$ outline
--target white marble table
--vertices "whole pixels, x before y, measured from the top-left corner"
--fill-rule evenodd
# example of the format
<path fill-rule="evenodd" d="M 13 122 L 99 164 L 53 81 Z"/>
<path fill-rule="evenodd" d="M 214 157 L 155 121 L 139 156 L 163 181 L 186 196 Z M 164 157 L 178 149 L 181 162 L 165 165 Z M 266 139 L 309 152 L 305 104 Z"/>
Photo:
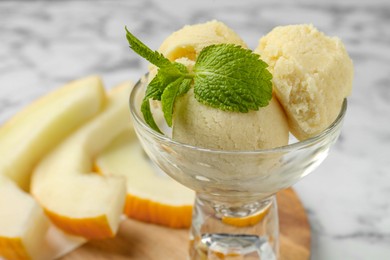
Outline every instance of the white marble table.
<path fill-rule="evenodd" d="M 340 1 L 332 0 L 317 3 L 309 0 L 292 3 L 277 1 L 224 1 L 220 0 L 174 1 L 99 1 L 0 1 L 0 124 L 33 100 L 68 81 L 90 74 L 100 74 L 109 88 L 127 79 L 137 80 L 146 68 L 145 64 L 128 49 L 124 32 L 125 25 L 155 50 L 167 35 L 186 24 L 192 24 L 218 18 L 226 23 L 242 36 L 251 48 L 256 47 L 258 38 L 276 25 L 295 23 L 312 23 L 327 34 L 339 36 L 345 43 L 355 65 L 354 91 L 349 100 L 348 112 L 341 137 L 328 158 L 315 172 L 295 186 L 309 215 L 312 229 L 312 259 L 390 259 L 390 28 L 390 1 Z"/>

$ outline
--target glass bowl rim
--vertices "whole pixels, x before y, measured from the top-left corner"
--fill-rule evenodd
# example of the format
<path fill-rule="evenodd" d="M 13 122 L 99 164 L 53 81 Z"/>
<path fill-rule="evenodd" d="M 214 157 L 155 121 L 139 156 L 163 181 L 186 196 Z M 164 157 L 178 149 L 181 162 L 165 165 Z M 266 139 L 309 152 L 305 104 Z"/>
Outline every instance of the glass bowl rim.
<path fill-rule="evenodd" d="M 347 98 L 344 98 L 340 111 L 338 115 L 334 121 L 324 130 L 318 134 L 314 136 L 301 141 L 296 142 L 282 146 L 272 148 L 251 150 L 228 150 L 214 149 L 199 147 L 184 143 L 176 141 L 167 136 L 160 133 L 156 131 L 149 127 L 136 111 L 138 110 L 134 107 L 134 102 L 130 102 L 135 99 L 135 94 L 140 87 L 145 83 L 144 80 L 148 73 L 147 73 L 137 81 L 131 89 L 129 100 L 129 105 L 131 114 L 137 124 L 139 124 L 148 134 L 161 141 L 172 145 L 179 146 L 183 148 L 205 152 L 209 153 L 228 154 L 263 154 L 284 153 L 302 149 L 306 147 L 311 146 L 323 140 L 329 135 L 334 132 L 343 121 L 347 108 Z"/>

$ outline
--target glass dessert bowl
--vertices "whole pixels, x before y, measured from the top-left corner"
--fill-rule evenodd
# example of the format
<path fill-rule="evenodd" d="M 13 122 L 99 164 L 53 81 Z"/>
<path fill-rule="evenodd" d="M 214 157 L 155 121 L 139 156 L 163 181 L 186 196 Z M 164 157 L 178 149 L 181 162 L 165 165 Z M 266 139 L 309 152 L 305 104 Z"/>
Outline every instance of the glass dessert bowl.
<path fill-rule="evenodd" d="M 167 174 L 180 183 L 196 192 L 196 198 L 193 210 L 189 255 L 190 259 L 278 259 L 279 251 L 279 233 L 277 207 L 275 195 L 278 191 L 289 187 L 314 170 L 326 157 L 331 147 L 336 141 L 340 133 L 344 116 L 347 108 L 347 100 L 344 101 L 337 119 L 325 130 L 315 137 L 302 141 L 291 141 L 289 145 L 271 149 L 247 151 L 231 151 L 207 149 L 176 142 L 167 135 L 160 134 L 152 129 L 145 123 L 140 108 L 145 93 L 146 83 L 141 79 L 134 87 L 130 96 L 130 108 L 135 131 L 145 151 L 151 159 L 155 163 Z"/>

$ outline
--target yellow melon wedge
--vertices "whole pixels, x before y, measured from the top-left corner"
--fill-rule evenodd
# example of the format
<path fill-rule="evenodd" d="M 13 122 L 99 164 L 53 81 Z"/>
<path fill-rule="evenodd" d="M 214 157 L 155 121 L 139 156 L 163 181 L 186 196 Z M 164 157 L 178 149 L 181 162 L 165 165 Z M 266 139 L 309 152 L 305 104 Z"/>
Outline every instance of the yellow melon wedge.
<path fill-rule="evenodd" d="M 37 257 L 44 243 L 44 239 L 49 226 L 49 222 L 45 216 L 43 211 L 33 198 L 17 187 L 18 186 L 6 177 L 0 175 L 0 216 L 1 224 L 0 245 L 0 255 L 8 259 L 31 259 Z"/>
<path fill-rule="evenodd" d="M 176 182 L 152 164 L 148 157 L 143 150 L 135 135 L 134 130 L 122 132 L 96 159 L 95 166 L 98 171 L 105 176 L 113 175 L 126 177 L 127 182 L 127 195 L 124 213 L 129 217 L 142 221 L 158 224 L 174 228 L 182 228 L 189 227 L 191 223 L 192 206 L 194 201 L 195 195 L 193 191 Z"/>
<path fill-rule="evenodd" d="M 46 235 L 49 223 L 41 208 L 33 198 L 20 188 L 27 190 L 32 170 L 41 158 L 45 155 L 68 134 L 100 111 L 104 105 L 106 97 L 100 77 L 93 76 L 74 81 L 52 92 L 36 101 L 17 114 L 0 128 L 0 255 L 10 259 L 43 259 L 41 253 L 47 247 Z"/>
<path fill-rule="evenodd" d="M 74 81 L 42 97 L 27 107 L 12 118 L 4 125 L 0 129 L 0 168 L 1 174 L 5 174 L 17 183 L 23 189 L 28 190 L 31 172 L 36 163 L 50 150 L 56 146 L 60 141 L 82 124 L 100 111 L 104 105 L 106 96 L 104 90 L 101 79 L 96 76 L 91 76 L 86 78 Z"/>
<path fill-rule="evenodd" d="M 82 236 L 89 239 L 101 239 L 114 236 L 117 231 L 124 205 L 126 193 L 125 181 L 123 177 L 117 176 L 103 176 L 92 173 L 93 158 L 121 132 L 131 128 L 129 115 L 128 100 L 131 84 L 127 82 L 118 87 L 109 95 L 106 107 L 99 115 L 87 123 L 59 145 L 56 149 L 40 162 L 34 171 L 32 179 L 31 191 L 43 208 L 47 215 L 53 223 L 66 232 L 75 235 Z"/>

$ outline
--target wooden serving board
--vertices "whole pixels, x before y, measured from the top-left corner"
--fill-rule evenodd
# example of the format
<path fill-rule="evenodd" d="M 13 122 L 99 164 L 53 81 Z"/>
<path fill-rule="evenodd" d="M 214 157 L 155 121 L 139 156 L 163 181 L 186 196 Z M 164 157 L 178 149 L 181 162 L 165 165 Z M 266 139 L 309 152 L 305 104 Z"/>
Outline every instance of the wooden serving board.
<path fill-rule="evenodd" d="M 189 231 L 186 229 L 172 229 L 160 226 L 140 222 L 135 220 L 127 219 L 121 224 L 118 235 L 114 238 L 100 241 L 91 241 L 81 247 L 61 258 L 61 260 L 101 260 L 105 259 L 118 260 L 158 260 L 162 259 L 181 260 L 187 259 L 187 255 L 189 239 L 188 238 Z M 310 228 L 305 211 L 296 193 L 292 189 L 288 189 L 278 193 L 277 197 L 280 222 L 280 255 L 282 260 L 307 260 L 310 256 Z"/>

